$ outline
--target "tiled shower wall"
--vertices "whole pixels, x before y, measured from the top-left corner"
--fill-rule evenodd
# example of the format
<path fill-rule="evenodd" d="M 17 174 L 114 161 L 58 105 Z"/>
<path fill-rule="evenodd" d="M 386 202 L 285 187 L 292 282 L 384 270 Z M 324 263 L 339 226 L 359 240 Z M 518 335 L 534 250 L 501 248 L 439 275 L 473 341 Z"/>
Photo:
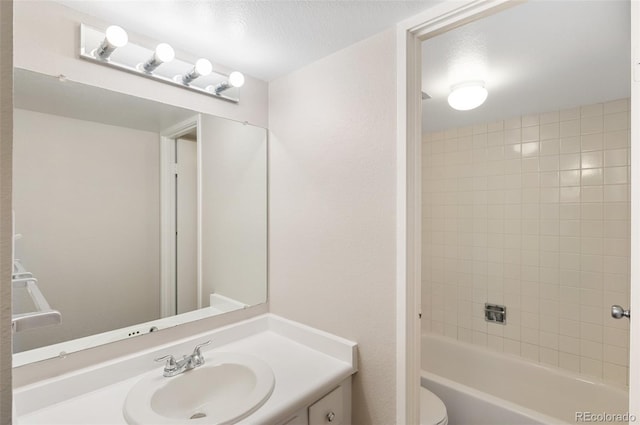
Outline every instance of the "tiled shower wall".
<path fill-rule="evenodd" d="M 628 372 L 628 320 L 615 320 L 610 317 L 611 304 L 629 305 L 630 202 L 629 99 L 614 101 L 549 112 L 427 134 L 423 137 L 423 249 L 422 290 L 423 332 L 432 332 L 538 362 L 601 378 L 615 384 L 626 385 Z M 484 302 L 503 304 L 507 307 L 507 325 L 484 322 Z"/>

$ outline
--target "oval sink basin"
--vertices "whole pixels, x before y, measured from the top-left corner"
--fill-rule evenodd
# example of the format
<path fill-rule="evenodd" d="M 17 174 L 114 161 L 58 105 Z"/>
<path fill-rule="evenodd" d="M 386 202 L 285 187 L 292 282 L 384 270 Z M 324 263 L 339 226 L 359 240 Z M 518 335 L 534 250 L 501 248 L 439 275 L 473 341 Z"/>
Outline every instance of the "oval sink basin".
<path fill-rule="evenodd" d="M 216 424 L 220 425 L 234 423 L 248 416 L 264 404 L 270 396 L 274 388 L 275 380 L 272 370 L 266 363 L 252 356 L 238 353 L 205 353 L 206 364 L 170 378 L 162 377 L 162 371 L 158 370 L 139 381 L 130 391 L 126 398 L 123 410 L 126 421 L 133 425 L 162 424 Z"/>

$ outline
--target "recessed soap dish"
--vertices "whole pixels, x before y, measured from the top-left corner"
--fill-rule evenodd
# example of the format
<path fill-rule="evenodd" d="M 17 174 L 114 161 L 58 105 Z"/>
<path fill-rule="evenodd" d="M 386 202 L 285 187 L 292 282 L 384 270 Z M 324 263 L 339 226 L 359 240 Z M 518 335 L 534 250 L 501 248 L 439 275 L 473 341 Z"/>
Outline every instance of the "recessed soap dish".
<path fill-rule="evenodd" d="M 485 321 L 494 323 L 498 323 L 506 326 L 506 306 L 500 305 L 495 304 L 485 303 Z"/>

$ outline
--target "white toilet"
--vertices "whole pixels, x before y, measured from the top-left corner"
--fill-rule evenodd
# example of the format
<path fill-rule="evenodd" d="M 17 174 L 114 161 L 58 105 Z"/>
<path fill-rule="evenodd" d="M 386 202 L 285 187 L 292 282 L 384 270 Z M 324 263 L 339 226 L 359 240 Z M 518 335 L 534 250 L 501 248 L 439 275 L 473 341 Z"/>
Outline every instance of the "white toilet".
<path fill-rule="evenodd" d="M 420 425 L 448 425 L 448 419 L 446 407 L 440 398 L 430 391 L 423 387 L 420 388 Z"/>

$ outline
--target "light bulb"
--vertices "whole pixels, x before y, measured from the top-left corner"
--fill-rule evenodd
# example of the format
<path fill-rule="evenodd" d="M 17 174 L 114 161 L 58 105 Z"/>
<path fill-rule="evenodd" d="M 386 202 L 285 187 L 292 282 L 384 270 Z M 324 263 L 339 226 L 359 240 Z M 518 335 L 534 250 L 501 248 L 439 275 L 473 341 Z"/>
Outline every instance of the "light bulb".
<path fill-rule="evenodd" d="M 245 78 L 243 74 L 237 71 L 233 71 L 229 76 L 229 83 L 234 87 L 241 87 L 243 86 L 245 82 Z"/>
<path fill-rule="evenodd" d="M 122 47 L 127 44 L 128 40 L 128 35 L 124 29 L 115 25 L 111 25 L 106 30 L 106 39 L 110 45 L 116 48 Z"/>
<path fill-rule="evenodd" d="M 480 81 L 474 81 L 472 82 L 466 82 L 452 86 L 450 95 L 448 97 L 448 104 L 454 109 L 464 111 L 473 109 L 484 103 L 488 95 L 488 92 L 484 86 L 484 83 Z"/>
<path fill-rule="evenodd" d="M 213 67 L 210 61 L 204 58 L 201 58 L 196 61 L 194 69 L 198 75 L 199 76 L 205 76 L 209 75 L 212 71 Z"/>
<path fill-rule="evenodd" d="M 120 27 L 115 25 L 112 25 L 107 28 L 105 32 L 105 37 L 100 46 L 95 50 L 94 55 L 97 59 L 107 60 L 116 49 L 126 45 L 128 41 L 128 37 L 126 31 Z"/>
<path fill-rule="evenodd" d="M 175 57 L 175 53 L 173 48 L 169 44 L 165 43 L 159 43 L 156 48 L 154 54 L 155 59 L 160 62 L 163 63 L 171 62 Z"/>
<path fill-rule="evenodd" d="M 161 43 L 157 45 L 157 46 L 152 57 L 147 60 L 144 64 L 139 64 L 137 67 L 138 70 L 150 73 L 162 64 L 173 60 L 175 56 L 175 53 L 173 49 L 169 44 L 165 43 Z"/>
<path fill-rule="evenodd" d="M 197 78 L 203 76 L 209 75 L 212 71 L 213 67 L 210 61 L 203 58 L 199 58 L 196 62 L 193 68 L 187 73 L 181 76 L 180 75 L 175 77 L 174 80 L 183 84 L 187 85 Z"/>
<path fill-rule="evenodd" d="M 245 79 L 244 75 L 237 71 L 233 71 L 229 76 L 228 80 L 221 82 L 215 86 L 209 86 L 205 89 L 212 92 L 217 95 L 228 89 L 232 87 L 241 87 L 244 85 Z"/>

